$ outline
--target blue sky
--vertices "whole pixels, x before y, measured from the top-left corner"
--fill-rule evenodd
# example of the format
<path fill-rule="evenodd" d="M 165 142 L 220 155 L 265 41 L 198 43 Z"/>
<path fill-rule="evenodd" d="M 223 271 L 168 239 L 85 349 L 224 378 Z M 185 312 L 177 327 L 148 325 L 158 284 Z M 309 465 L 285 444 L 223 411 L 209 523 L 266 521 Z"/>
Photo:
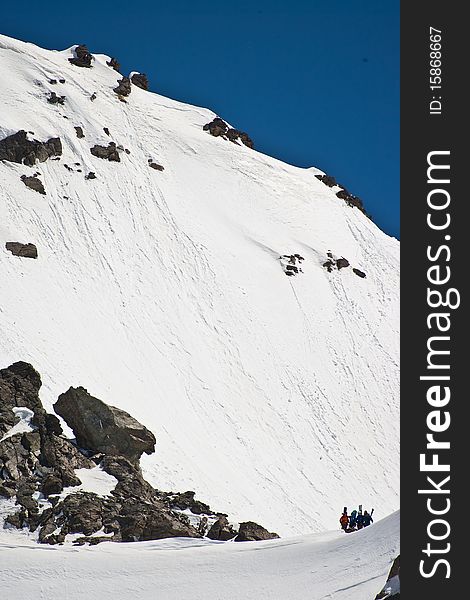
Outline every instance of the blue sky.
<path fill-rule="evenodd" d="M 237 128 L 247 131 L 254 141 L 257 150 L 302 167 L 315 166 L 331 174 L 352 193 L 360 197 L 378 225 L 389 234 L 399 237 L 399 0 L 347 0 L 178 0 L 94 1 L 64 2 L 15 0 L 2 15 L 2 33 L 49 48 L 62 49 L 77 43 L 86 43 L 91 51 L 117 56 L 124 74 L 134 69 L 148 74 L 152 90 L 179 100 L 210 108 Z"/>

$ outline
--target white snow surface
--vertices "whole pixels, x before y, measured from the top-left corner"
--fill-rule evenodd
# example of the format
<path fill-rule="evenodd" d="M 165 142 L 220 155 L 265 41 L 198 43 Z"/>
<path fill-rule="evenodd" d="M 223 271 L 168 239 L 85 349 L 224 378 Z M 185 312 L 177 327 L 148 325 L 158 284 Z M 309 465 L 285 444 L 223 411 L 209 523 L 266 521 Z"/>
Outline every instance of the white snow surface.
<path fill-rule="evenodd" d="M 0 579 L 4 596 L 10 600 L 21 600 L 32 596 L 56 600 L 87 600 L 91 599 L 109 600 L 137 597 L 141 600 L 180 600 L 187 597 L 196 600 L 257 600 L 264 598 L 271 600 L 372 600 L 383 586 L 394 558 L 399 554 L 399 514 L 395 513 L 358 533 L 326 532 L 263 542 L 226 543 L 182 538 L 145 542 L 115 544 L 106 542 L 94 547 L 44 546 L 26 542 L 19 546 L 9 543 L 8 539 L 0 538 Z"/>
<path fill-rule="evenodd" d="M 157 435 L 156 454 L 142 457 L 144 475 L 158 489 L 178 491 L 193 489 L 198 497 L 236 521 L 253 520 L 284 536 L 335 528 L 343 505 L 373 507 L 380 517 L 398 508 L 399 470 L 398 358 L 399 354 L 399 244 L 314 177 L 321 170 L 298 168 L 202 131 L 215 113 L 133 87 L 125 104 L 112 92 L 120 75 L 106 65 L 106 56 L 97 54 L 91 70 L 70 65 L 71 49 L 58 53 L 0 35 L 0 139 L 23 128 L 41 142 L 59 135 L 64 156 L 31 167 L 7 162 L 0 163 L 0 368 L 22 359 L 32 364 L 42 376 L 41 398 L 47 410 L 69 386 L 84 386 L 91 394 L 130 413 Z M 200 548 L 201 557 L 219 552 L 227 560 L 246 561 L 291 554 L 305 566 L 322 545 L 321 537 L 268 543 L 260 553 L 257 546 Z M 130 560 L 129 573 L 147 556 L 159 573 L 166 570 L 154 558 L 166 561 L 165 545 L 121 547 L 107 545 L 84 552 L 90 579 L 98 564 L 120 553 Z M 73 550 L 27 550 L 29 574 L 75 560 Z M 115 164 L 90 155 L 90 146 L 112 142 L 129 149 Z M 348 268 L 329 273 L 321 266 L 329 249 L 368 274 L 360 279 Z M 15 257 L 4 248 L 7 241 L 32 242 L 38 247 L 38 260 Z M 287 278 L 279 261 L 280 254 L 301 253 L 303 273 Z M 25 187 L 19 176 L 38 172 L 48 194 L 43 196 Z M 337 552 L 372 532 L 333 541 Z M 52 91 L 67 97 L 64 106 L 51 105 L 45 100 Z M 148 167 L 149 158 L 165 167 L 162 173 Z M 85 139 L 77 139 L 74 126 L 83 126 Z M 226 586 L 227 569 L 222 578 L 209 585 Z M 64 77 L 67 83 L 51 85 L 48 79 Z M 181 557 L 195 553 L 189 548 L 174 553 Z M 84 180 L 87 172 L 94 171 L 98 179 Z M 279 573 L 275 559 L 268 568 Z"/>
<path fill-rule="evenodd" d="M 91 469 L 83 468 L 74 470 L 75 474 L 81 481 L 81 485 L 64 488 L 61 496 L 65 496 L 78 491 L 91 492 L 101 496 L 106 496 L 111 494 L 119 481 L 113 476 L 104 471 L 101 467 L 97 466 Z"/>
<path fill-rule="evenodd" d="M 31 424 L 31 420 L 34 415 L 33 411 L 32 411 L 26 407 L 13 407 L 12 411 L 20 420 L 8 431 L 0 438 L 0 442 L 5 440 L 17 434 L 22 433 L 29 432 L 35 430 Z"/>

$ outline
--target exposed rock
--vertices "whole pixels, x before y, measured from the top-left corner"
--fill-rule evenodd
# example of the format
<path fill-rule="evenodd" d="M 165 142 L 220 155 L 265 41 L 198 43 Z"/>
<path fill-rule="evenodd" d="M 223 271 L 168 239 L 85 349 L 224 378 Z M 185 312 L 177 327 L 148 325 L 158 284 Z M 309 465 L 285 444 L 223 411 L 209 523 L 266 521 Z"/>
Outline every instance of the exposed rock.
<path fill-rule="evenodd" d="M 30 176 L 22 175 L 21 179 L 26 186 L 31 189 L 41 194 L 45 195 L 46 193 L 45 189 L 42 182 L 38 177 L 34 176 Z"/>
<path fill-rule="evenodd" d="M 12 254 L 16 256 L 28 258 L 32 258 L 36 259 L 38 255 L 36 246 L 31 243 L 24 244 L 17 242 L 6 242 L 5 246 L 7 250 L 11 252 Z"/>
<path fill-rule="evenodd" d="M 11 429 L 18 419 L 13 412 L 13 407 L 24 407 L 34 412 L 45 413 L 39 398 L 39 390 L 41 386 L 41 379 L 39 374 L 30 364 L 20 361 L 0 370 L 0 438 Z"/>
<path fill-rule="evenodd" d="M 199 537 L 197 531 L 183 517 L 163 508 L 159 509 L 153 505 L 141 502 L 123 503 L 123 505 L 117 519 L 120 529 L 122 541 L 144 541 L 174 537 Z"/>
<path fill-rule="evenodd" d="M 325 174 L 323 175 L 318 174 L 314 176 L 321 181 L 326 185 L 329 187 L 333 187 L 337 184 L 335 178 L 331 176 Z"/>
<path fill-rule="evenodd" d="M 9 136 L 0 141 L 0 159 L 32 166 L 36 161 L 43 162 L 53 156 L 59 156 L 63 153 L 60 138 L 51 138 L 45 142 L 40 142 L 36 140 L 28 140 L 26 131 L 21 130 L 16 133 Z"/>
<path fill-rule="evenodd" d="M 258 541 L 279 538 L 278 534 L 270 532 L 263 527 L 254 522 L 246 522 L 240 523 L 239 531 L 237 536 L 234 541 L 236 542 L 251 541 Z"/>
<path fill-rule="evenodd" d="M 216 522 L 212 526 L 208 531 L 207 536 L 209 539 L 226 541 L 231 539 L 235 537 L 237 533 L 232 527 L 229 523 L 226 515 L 221 514 Z"/>
<path fill-rule="evenodd" d="M 105 63 L 116 71 L 119 72 L 120 68 L 120 64 L 116 58 L 112 57 L 111 58 L 110 60 Z"/>
<path fill-rule="evenodd" d="M 49 79 L 49 84 L 54 85 L 58 83 L 56 79 Z"/>
<path fill-rule="evenodd" d="M 391 568 L 386 582 L 380 593 L 375 597 L 375 600 L 380 600 L 384 599 L 391 600 L 400 600 L 400 555 L 399 555 L 394 561 Z"/>
<path fill-rule="evenodd" d="M 64 84 L 65 84 L 66 80 L 62 78 L 60 80 L 59 78 L 59 83 Z"/>
<path fill-rule="evenodd" d="M 250 148 L 255 147 L 253 142 L 247 133 L 228 127 L 227 123 L 217 116 L 211 122 L 204 125 L 203 130 L 207 131 L 215 137 L 221 137 L 235 143 L 239 140 L 245 145 Z"/>
<path fill-rule="evenodd" d="M 85 179 L 87 180 L 96 179 L 96 174 L 93 172 L 89 172 L 86 176 L 85 174 Z"/>
<path fill-rule="evenodd" d="M 99 145 L 96 145 L 91 148 L 90 151 L 94 156 L 113 162 L 120 162 L 120 158 L 118 150 L 114 142 L 110 142 L 107 147 Z"/>
<path fill-rule="evenodd" d="M 119 96 L 124 97 L 129 96 L 132 90 L 131 83 L 130 79 L 128 77 L 124 76 L 123 76 L 121 80 L 118 81 L 118 86 L 112 90 Z"/>
<path fill-rule="evenodd" d="M 0 497 L 9 498 L 13 497 L 16 493 L 16 490 L 12 487 L 10 487 L 4 483 L 0 483 Z"/>
<path fill-rule="evenodd" d="M 161 165 L 157 163 L 156 163 L 151 159 L 149 159 L 148 162 L 149 166 L 154 169 L 159 171 L 163 171 L 164 169 L 165 168 Z"/>
<path fill-rule="evenodd" d="M 84 135 L 83 128 L 80 126 L 75 126 L 74 128 L 76 132 L 77 138 L 81 139 L 85 137 Z"/>
<path fill-rule="evenodd" d="M 41 464 L 54 470 L 60 477 L 64 487 L 80 485 L 82 483 L 75 474 L 73 469 L 87 468 L 91 468 L 95 466 L 94 462 L 86 457 L 68 440 L 62 437 L 53 435 L 43 436 L 41 447 L 41 454 L 40 458 Z"/>
<path fill-rule="evenodd" d="M 304 259 L 300 254 L 296 253 L 291 255 L 283 255 L 279 257 L 280 262 L 282 267 L 284 271 L 287 276 L 293 276 L 299 273 L 303 272 L 300 266 Z"/>
<path fill-rule="evenodd" d="M 92 54 L 89 52 L 88 48 L 84 45 L 79 45 L 74 48 L 74 57 L 69 58 L 69 62 L 74 65 L 79 67 L 83 67 L 90 68 L 93 58 Z"/>
<path fill-rule="evenodd" d="M 103 130 L 106 135 L 110 136 L 110 132 L 108 128 L 106 127 L 104 127 Z"/>
<path fill-rule="evenodd" d="M 148 90 L 148 84 L 149 86 L 148 77 L 143 73 L 134 73 L 131 78 L 131 82 L 138 87 L 146 91 Z"/>
<path fill-rule="evenodd" d="M 185 491 L 187 492 L 172 495 L 169 501 L 171 508 L 175 508 L 180 510 L 184 510 L 188 509 L 194 514 L 198 515 L 203 514 L 207 515 L 214 514 L 208 505 L 200 501 L 195 500 L 195 491 Z"/>
<path fill-rule="evenodd" d="M 355 274 L 362 278 L 365 278 L 366 276 L 366 274 L 362 271 L 356 268 L 354 268 L 352 269 Z"/>
<path fill-rule="evenodd" d="M 62 105 L 65 103 L 66 97 L 64 96 L 58 96 L 55 92 L 51 92 L 51 94 L 49 98 L 47 98 L 47 102 L 51 104 L 58 104 Z"/>
<path fill-rule="evenodd" d="M 95 92 L 94 91 L 90 97 L 90 100 L 93 101 L 97 98 L 97 93 Z"/>
<path fill-rule="evenodd" d="M 46 497 L 52 494 L 60 494 L 64 487 L 62 479 L 57 476 L 53 474 L 45 476 L 42 482 L 41 489 L 42 494 Z"/>
<path fill-rule="evenodd" d="M 155 451 L 155 435 L 126 412 L 118 408 L 111 406 L 92 396 L 82 387 L 72 388 L 60 395 L 53 409 L 63 418 L 75 433 L 78 445 L 94 452 L 123 456 L 132 461 L 137 461 L 143 452 L 150 454 Z"/>
<path fill-rule="evenodd" d="M 336 266 L 338 270 L 349 267 L 350 265 L 349 261 L 343 257 L 336 259 Z"/>
<path fill-rule="evenodd" d="M 203 130 L 207 131 L 215 137 L 222 136 L 226 134 L 228 129 L 227 123 L 220 118 L 216 117 L 211 122 L 204 125 Z"/>

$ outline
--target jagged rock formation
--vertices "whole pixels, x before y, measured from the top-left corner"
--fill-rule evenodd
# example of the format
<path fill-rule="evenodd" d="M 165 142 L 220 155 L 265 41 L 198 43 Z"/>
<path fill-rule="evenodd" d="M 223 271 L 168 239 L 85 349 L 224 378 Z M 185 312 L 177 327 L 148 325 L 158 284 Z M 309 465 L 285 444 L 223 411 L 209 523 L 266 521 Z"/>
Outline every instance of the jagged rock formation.
<path fill-rule="evenodd" d="M 16 133 L 9 136 L 0 141 L 0 160 L 4 160 L 24 164 L 32 167 L 36 161 L 43 162 L 53 156 L 62 156 L 62 146 L 60 138 L 51 138 L 45 142 L 40 142 L 36 140 L 29 140 L 26 131 L 21 130 Z"/>
<path fill-rule="evenodd" d="M 132 90 L 131 83 L 129 78 L 125 76 L 123 76 L 121 80 L 118 81 L 118 86 L 112 90 L 118 95 L 118 96 L 123 97 L 129 96 Z"/>
<path fill-rule="evenodd" d="M 116 58 L 112 57 L 111 57 L 109 61 L 108 61 L 105 63 L 119 73 L 120 70 L 120 64 Z"/>
<path fill-rule="evenodd" d="M 92 396 L 82 387 L 72 388 L 60 395 L 53 409 L 62 417 L 75 433 L 78 445 L 97 453 L 123 456 L 134 462 L 139 460 L 142 453 L 150 454 L 155 451 L 155 436 L 145 427 L 127 413 L 115 407 L 111 406 Z"/>
<path fill-rule="evenodd" d="M 148 90 L 149 83 L 147 75 L 143 73 L 134 73 L 131 77 L 131 82 L 138 87 L 146 91 Z"/>
<path fill-rule="evenodd" d="M 89 52 L 88 48 L 84 45 L 77 45 L 74 50 L 74 57 L 69 58 L 69 62 L 74 65 L 80 67 L 90 68 L 93 58 L 92 54 Z"/>
<path fill-rule="evenodd" d="M 259 541 L 279 538 L 278 534 L 270 532 L 263 527 L 254 522 L 250 521 L 240 523 L 239 531 L 234 541 L 236 542 L 249 541 Z"/>
<path fill-rule="evenodd" d="M 5 246 L 7 250 L 11 252 L 13 255 L 26 258 L 32 258 L 37 259 L 38 255 L 37 249 L 35 245 L 31 243 L 24 244 L 19 242 L 6 242 Z"/>
<path fill-rule="evenodd" d="M 72 388 L 60 396 L 54 408 L 74 430 L 80 449 L 64 436 L 57 416 L 46 413 L 39 398 L 41 377 L 29 363 L 18 362 L 0 371 L 0 497 L 15 498 L 20 510 L 7 516 L 6 525 L 38 532 L 38 542 L 52 544 L 63 543 L 68 534 L 82 534 L 77 543 L 98 543 L 103 540 L 120 541 L 150 540 L 171 537 L 199 537 L 204 534 L 209 518 L 213 520 L 214 513 L 206 503 L 196 500 L 193 490 L 182 493 L 162 492 L 153 488 L 143 477 L 138 461 L 143 452 L 154 452 L 155 438 L 151 432 L 126 413 L 91 396 L 82 388 Z M 96 469 L 98 464 L 100 471 L 112 477 L 116 483 L 109 494 L 101 495 L 90 491 L 69 489 L 82 483 L 76 474 L 76 469 Z M 229 523 L 226 515 L 219 513 L 208 534 L 213 539 L 225 540 L 234 538 L 238 533 Z M 261 527 L 252 522 L 243 524 L 239 534 L 239 541 L 262 539 L 274 536 Z M 197 529 L 181 511 L 189 511 L 199 522 Z M 19 415 L 23 422 L 15 423 Z M 96 536 L 101 530 L 105 534 Z"/>
<path fill-rule="evenodd" d="M 74 128 L 76 132 L 77 138 L 81 139 L 85 137 L 84 135 L 83 128 L 80 126 L 75 126 Z"/>
<path fill-rule="evenodd" d="M 366 211 L 361 199 L 358 197 L 352 194 L 345 188 L 336 182 L 335 178 L 329 175 L 325 174 L 318 174 L 314 176 L 330 188 L 337 186 L 341 188 L 336 192 L 336 196 L 341 199 L 345 201 L 349 206 L 358 208 L 363 213 L 370 218 L 370 217 Z"/>
<path fill-rule="evenodd" d="M 400 600 L 400 555 L 394 560 L 386 582 L 380 593 L 375 597 L 375 600 Z"/>
<path fill-rule="evenodd" d="M 35 175 L 31 176 L 21 175 L 21 179 L 26 186 L 31 189 L 41 194 L 45 195 L 46 193 L 44 186 L 40 179 Z"/>
<path fill-rule="evenodd" d="M 208 132 L 215 137 L 221 137 L 235 143 L 239 140 L 245 145 L 250 148 L 254 148 L 254 144 L 248 134 L 229 127 L 225 121 L 218 117 L 203 126 L 203 130 Z"/>
<path fill-rule="evenodd" d="M 120 162 L 120 158 L 118 150 L 114 142 L 110 142 L 107 147 L 100 145 L 94 145 L 90 150 L 91 154 L 99 158 L 105 159 L 112 162 Z"/>

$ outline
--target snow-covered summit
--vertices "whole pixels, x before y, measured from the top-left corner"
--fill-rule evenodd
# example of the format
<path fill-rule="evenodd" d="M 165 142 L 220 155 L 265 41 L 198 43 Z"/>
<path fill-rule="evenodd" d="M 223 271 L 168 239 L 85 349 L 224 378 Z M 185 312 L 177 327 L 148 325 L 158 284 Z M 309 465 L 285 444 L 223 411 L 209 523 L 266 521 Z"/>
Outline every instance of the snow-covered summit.
<path fill-rule="evenodd" d="M 110 57 L 95 55 L 90 69 L 69 63 L 76 47 L 58 53 L 0 35 L 1 140 L 23 129 L 30 140 L 61 139 L 62 154 L 31 166 L 0 160 L 0 369 L 18 360 L 32 362 L 43 377 L 42 400 L 48 409 L 69 386 L 83 386 L 98 397 L 131 413 L 157 437 L 156 454 L 143 459 L 144 476 L 160 489 L 189 489 L 239 520 L 254 519 L 282 535 L 336 527 L 341 507 L 363 504 L 384 516 L 398 507 L 398 350 L 399 244 L 317 178 L 320 169 L 300 169 L 202 130 L 215 116 L 213 112 L 150 93 L 132 84 L 131 95 L 120 99 L 114 90 L 122 76 L 106 64 Z M 36 245 L 37 259 L 15 256 L 4 247 L 9 241 Z M 90 148 L 113 144 L 120 162 L 101 159 Z M 347 259 L 350 267 L 324 269 L 329 254 Z M 303 257 L 301 272 L 286 277 L 290 255 Z M 46 195 L 26 186 L 24 176 L 42 181 Z M 353 272 L 353 267 L 366 274 L 365 279 Z"/>

